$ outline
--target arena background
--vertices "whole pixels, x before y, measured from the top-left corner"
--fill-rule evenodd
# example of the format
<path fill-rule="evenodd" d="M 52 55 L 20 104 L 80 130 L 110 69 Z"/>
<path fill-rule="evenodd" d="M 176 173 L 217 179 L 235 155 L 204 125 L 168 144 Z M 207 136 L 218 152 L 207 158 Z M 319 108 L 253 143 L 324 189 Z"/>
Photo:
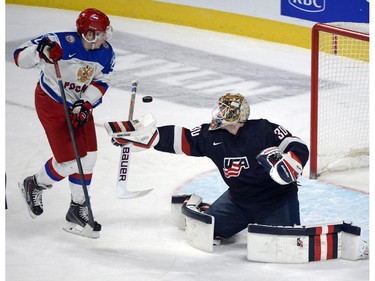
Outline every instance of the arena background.
<path fill-rule="evenodd" d="M 111 0 L 107 1 L 95 0 L 83 0 L 79 1 L 71 0 L 62 1 L 54 0 L 6 0 L 6 4 L 16 4 L 37 6 L 81 11 L 86 8 L 95 7 L 110 15 L 129 17 L 188 26 L 260 39 L 274 42 L 283 43 L 306 48 L 310 48 L 311 27 L 313 22 L 293 18 L 280 15 L 280 2 L 272 0 L 255 0 L 250 2 L 243 0 L 230 1 L 230 5 L 223 0 L 217 1 L 192 1 L 190 6 L 186 5 L 176 4 L 178 2 L 182 3 L 187 1 L 180 1 L 176 0 L 167 2 L 165 1 L 141 0 Z M 204 8 L 204 6 L 210 6 L 210 8 Z"/>

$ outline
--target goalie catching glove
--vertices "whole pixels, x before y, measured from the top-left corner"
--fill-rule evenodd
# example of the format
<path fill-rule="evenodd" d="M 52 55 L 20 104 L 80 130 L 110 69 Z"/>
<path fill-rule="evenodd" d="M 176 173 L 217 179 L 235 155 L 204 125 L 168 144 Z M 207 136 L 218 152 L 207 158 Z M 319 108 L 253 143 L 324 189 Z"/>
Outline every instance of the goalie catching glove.
<path fill-rule="evenodd" d="M 123 121 L 118 121 L 108 122 L 104 124 L 108 134 L 113 138 L 111 140 L 113 145 L 119 146 L 124 145 L 130 142 L 136 147 L 143 149 L 147 149 L 153 147 L 158 143 L 159 139 L 159 135 L 158 130 L 156 126 L 156 120 L 152 114 L 146 114 L 137 120 Z"/>
<path fill-rule="evenodd" d="M 301 162 L 295 154 L 291 151 L 281 154 L 278 147 L 270 147 L 260 152 L 256 158 L 261 165 L 268 171 L 270 175 L 273 180 L 281 185 L 286 185 L 297 180 L 298 176 L 302 173 L 302 166 Z"/>

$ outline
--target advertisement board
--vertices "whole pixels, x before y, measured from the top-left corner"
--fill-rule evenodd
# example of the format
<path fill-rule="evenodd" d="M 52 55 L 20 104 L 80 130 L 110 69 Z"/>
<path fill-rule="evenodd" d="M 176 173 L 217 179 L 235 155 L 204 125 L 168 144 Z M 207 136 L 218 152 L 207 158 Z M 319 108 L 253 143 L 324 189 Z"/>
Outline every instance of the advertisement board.
<path fill-rule="evenodd" d="M 352 22 L 369 23 L 369 0 L 281 0 L 281 15 L 317 22 L 325 23 L 330 22 Z"/>

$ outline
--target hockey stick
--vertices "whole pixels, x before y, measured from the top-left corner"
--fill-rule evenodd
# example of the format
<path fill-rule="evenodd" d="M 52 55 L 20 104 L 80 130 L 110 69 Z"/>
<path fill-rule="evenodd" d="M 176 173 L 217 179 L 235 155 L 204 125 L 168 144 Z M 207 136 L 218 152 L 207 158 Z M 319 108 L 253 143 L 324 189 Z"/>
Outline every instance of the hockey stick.
<path fill-rule="evenodd" d="M 140 197 L 144 196 L 153 190 L 152 189 L 137 191 L 129 191 L 127 187 L 128 178 L 129 172 L 129 166 L 131 151 L 132 143 L 129 143 L 121 146 L 121 155 L 119 165 L 118 177 L 115 194 L 117 198 L 122 199 L 128 199 Z M 132 82 L 132 92 L 130 102 L 128 120 L 133 120 L 134 111 L 136 94 L 137 89 L 138 81 L 134 80 Z"/>
<path fill-rule="evenodd" d="M 83 172 L 81 160 L 79 154 L 75 137 L 72 124 L 71 125 L 70 114 L 67 104 L 65 92 L 62 81 L 60 69 L 57 61 L 54 63 L 55 71 L 59 86 L 63 103 L 66 118 L 70 135 L 77 164 L 80 177 L 85 198 L 88 211 L 88 224 L 93 230 L 95 225 L 89 196 L 88 191 Z"/>
<path fill-rule="evenodd" d="M 128 121 L 133 120 L 134 111 L 135 103 L 135 99 L 137 90 L 138 82 L 137 80 L 133 80 L 132 83 L 132 92 L 130 102 L 129 110 Z"/>

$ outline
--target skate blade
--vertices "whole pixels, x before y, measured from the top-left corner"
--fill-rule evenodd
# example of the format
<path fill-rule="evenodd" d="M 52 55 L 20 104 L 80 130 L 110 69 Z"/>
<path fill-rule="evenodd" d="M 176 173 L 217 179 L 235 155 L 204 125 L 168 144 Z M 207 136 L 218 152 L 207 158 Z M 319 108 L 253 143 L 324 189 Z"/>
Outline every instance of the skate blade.
<path fill-rule="evenodd" d="M 67 222 L 66 226 L 63 227 L 63 231 L 64 230 L 68 232 L 77 235 L 89 238 L 96 239 L 100 237 L 100 232 L 98 231 L 93 231 L 93 228 L 88 224 L 87 223 L 85 227 L 82 227 L 76 224 L 69 222 Z"/>
<path fill-rule="evenodd" d="M 32 218 L 35 219 L 37 216 L 33 213 L 28 204 L 26 198 L 26 193 L 24 187 L 23 182 L 18 182 L 18 185 L 24 199 L 24 201 L 27 207 L 29 213 Z"/>

